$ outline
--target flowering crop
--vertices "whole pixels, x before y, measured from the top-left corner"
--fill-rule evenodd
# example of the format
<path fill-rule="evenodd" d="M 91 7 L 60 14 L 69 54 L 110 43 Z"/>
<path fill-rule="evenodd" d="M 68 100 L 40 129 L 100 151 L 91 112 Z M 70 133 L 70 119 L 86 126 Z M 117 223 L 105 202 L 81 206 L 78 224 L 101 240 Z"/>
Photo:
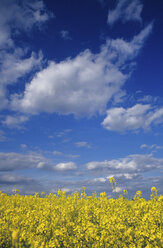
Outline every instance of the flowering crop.
<path fill-rule="evenodd" d="M 24 196 L 17 194 L 10 196 L 4 193 L 0 192 L 0 248 L 9 248 L 13 247 L 17 248 L 28 247 L 35 248 L 72 247 L 79 248 L 94 247 L 92 248 L 107 247 L 134 248 L 138 247 L 157 248 L 163 247 L 162 213 L 163 207 L 163 196 L 157 196 L 157 190 L 153 187 L 151 190 L 151 200 L 146 200 L 141 197 L 141 191 L 138 190 L 133 200 L 129 200 L 124 196 L 128 193 L 125 190 L 124 195 L 116 199 L 108 199 L 107 194 L 103 191 L 98 198 L 95 193 L 91 196 L 87 196 L 84 187 L 81 194 L 77 193 L 66 196 L 66 193 L 59 189 L 58 194 L 48 194 L 42 193 L 41 197 L 37 192 L 34 196 Z M 111 178 L 112 183 L 116 183 Z"/>

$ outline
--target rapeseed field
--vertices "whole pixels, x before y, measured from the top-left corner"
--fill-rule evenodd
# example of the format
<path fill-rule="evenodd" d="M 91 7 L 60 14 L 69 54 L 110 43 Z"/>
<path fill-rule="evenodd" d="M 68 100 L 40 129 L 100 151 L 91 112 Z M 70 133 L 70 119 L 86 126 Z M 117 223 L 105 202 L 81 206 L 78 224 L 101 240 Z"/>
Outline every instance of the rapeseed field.
<path fill-rule="evenodd" d="M 95 192 L 90 196 L 86 195 L 84 186 L 82 193 L 76 193 L 66 196 L 66 193 L 59 189 L 58 194 L 51 194 L 45 195 L 44 192 L 39 196 L 38 192 L 34 196 L 28 195 L 20 195 L 17 189 L 15 194 L 10 196 L 4 193 L 0 192 L 0 248 L 9 248 L 13 247 L 18 248 L 26 247 L 35 248 L 52 248 L 57 247 L 92 248 L 107 247 L 132 248 L 151 247 L 158 248 L 163 247 L 163 219 L 162 215 L 163 209 L 163 196 L 157 196 L 157 189 L 152 186 L 150 200 L 141 199 L 141 191 L 137 191 L 133 200 L 128 200 L 126 189 L 117 199 L 109 198 L 105 192 L 102 192 L 98 198 Z M 116 182 L 113 177 L 110 181 L 114 189 Z"/>

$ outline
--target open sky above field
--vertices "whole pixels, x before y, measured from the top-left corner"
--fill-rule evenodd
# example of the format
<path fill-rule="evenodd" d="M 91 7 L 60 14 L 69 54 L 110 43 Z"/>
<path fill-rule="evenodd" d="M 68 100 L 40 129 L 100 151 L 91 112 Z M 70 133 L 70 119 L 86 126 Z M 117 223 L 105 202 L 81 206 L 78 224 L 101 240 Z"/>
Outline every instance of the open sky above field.
<path fill-rule="evenodd" d="M 22 194 L 32 194 L 43 191 L 56 193 L 60 188 L 70 193 L 81 190 L 82 186 L 86 186 L 86 192 L 90 194 L 95 191 L 98 193 L 104 191 L 111 196 L 110 176 L 114 176 L 117 181 L 116 192 L 121 193 L 123 189 L 127 189 L 131 198 L 138 189 L 143 191 L 143 197 L 148 197 L 152 186 L 157 187 L 159 194 L 163 194 L 162 175 L 163 159 L 163 17 L 163 0 L 143 0 L 53 0 L 0 0 L 0 190 L 10 194 L 14 188 L 18 188 Z"/>

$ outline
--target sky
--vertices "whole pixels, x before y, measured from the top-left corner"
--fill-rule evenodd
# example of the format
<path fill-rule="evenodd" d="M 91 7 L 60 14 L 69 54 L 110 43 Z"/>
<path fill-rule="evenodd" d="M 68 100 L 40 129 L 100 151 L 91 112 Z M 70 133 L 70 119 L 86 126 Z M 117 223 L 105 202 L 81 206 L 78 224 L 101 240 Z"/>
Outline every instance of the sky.
<path fill-rule="evenodd" d="M 150 198 L 150 187 L 156 187 L 159 194 L 163 194 L 163 171 L 163 69 L 163 34 L 162 30 L 163 24 L 163 0 L 142 0 L 42 0 L 0 0 L 0 190 L 8 194 L 12 194 L 15 188 L 20 190 L 20 194 L 33 194 L 37 192 L 56 193 L 60 188 L 68 193 L 81 192 L 84 185 L 88 194 L 106 192 L 109 197 L 113 196 L 109 178 L 114 176 L 117 182 L 115 190 L 119 195 L 126 189 L 130 198 L 134 196 L 137 190 L 141 190 L 143 198 Z"/>

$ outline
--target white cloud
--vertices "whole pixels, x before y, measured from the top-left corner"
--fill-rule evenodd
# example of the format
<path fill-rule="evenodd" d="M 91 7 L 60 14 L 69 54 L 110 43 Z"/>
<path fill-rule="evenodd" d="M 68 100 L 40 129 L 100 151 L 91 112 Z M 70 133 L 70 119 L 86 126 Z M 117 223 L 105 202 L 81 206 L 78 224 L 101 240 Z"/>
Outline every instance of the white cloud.
<path fill-rule="evenodd" d="M 18 96 L 13 96 L 12 106 L 14 110 L 19 110 L 23 112 L 34 114 L 41 112 L 47 112 L 52 113 L 54 112 L 67 115 L 68 114 L 73 114 L 76 116 L 91 116 L 97 113 L 102 113 L 105 111 L 107 103 L 113 97 L 121 92 L 121 87 L 130 75 L 132 70 L 131 67 L 135 58 L 142 47 L 146 38 L 147 38 L 152 29 L 152 24 L 150 24 L 137 35 L 129 42 L 122 40 L 124 39 L 107 40 L 106 44 L 101 47 L 101 51 L 97 54 L 93 54 L 90 50 L 86 50 L 78 55 L 74 58 L 69 58 L 59 63 L 50 62 L 47 68 L 37 73 L 30 83 L 26 85 L 24 94 Z M 129 72 L 124 73 L 124 69 Z"/>
<path fill-rule="evenodd" d="M 8 185 L 13 184 L 17 184 L 15 185 L 20 184 L 25 184 L 33 182 L 31 181 L 33 180 L 22 176 L 21 176 L 13 174 L 8 174 L 9 173 L 5 174 L 1 174 L 0 177 L 0 184 L 10 184 Z"/>
<path fill-rule="evenodd" d="M 120 178 L 122 180 L 123 178 L 126 182 L 126 178 L 127 180 L 131 180 L 136 179 L 136 180 L 140 179 L 140 174 L 139 173 L 135 173 L 131 172 L 129 173 L 118 173 L 112 174 L 106 177 L 107 180 L 108 178 L 108 180 L 112 177 L 117 177 L 115 178 L 119 180 Z"/>
<path fill-rule="evenodd" d="M 23 0 L 18 2 L 17 0 L 1 0 L 0 17 L 0 31 L 1 35 L 0 42 L 0 47 L 12 46 L 14 43 L 13 37 L 17 34 L 18 36 L 20 31 L 28 32 L 35 26 L 39 26 L 53 16 L 52 15 L 52 14 L 47 11 L 42 0 L 38 1 L 34 0 L 35 1 L 29 0 Z"/>
<path fill-rule="evenodd" d="M 127 109 L 126 109 L 122 107 L 112 108 L 108 110 L 107 111 L 107 115 L 103 122 L 102 123 L 103 127 L 108 130 L 118 131 L 133 130 L 137 130 L 141 129 L 148 130 L 151 126 L 152 125 L 163 123 L 163 107 L 159 108 L 155 108 L 153 107 L 149 104 L 144 105 L 142 104 L 137 104 L 132 107 Z"/>
<path fill-rule="evenodd" d="M 27 48 L 17 46 L 16 38 L 22 33 L 28 35 L 30 30 L 34 27 L 41 27 L 41 24 L 45 22 L 53 15 L 47 11 L 42 0 L 35 1 L 29 0 L 24 0 L 20 1 L 14 0 L 1 0 L 0 17 L 0 47 L 1 51 L 0 56 L 0 65 L 1 63 L 0 72 L 0 109 L 3 109 L 9 107 L 8 103 L 7 94 L 7 86 L 10 84 L 16 83 L 18 79 L 26 75 L 27 73 L 32 72 L 37 69 L 41 68 L 42 62 L 43 57 L 41 51 L 38 55 L 33 52 L 30 56 Z"/>
<path fill-rule="evenodd" d="M 70 32 L 66 30 L 62 30 L 61 29 L 60 34 L 62 38 L 62 39 L 67 40 L 71 40 L 72 39 L 69 33 Z"/>
<path fill-rule="evenodd" d="M 124 23 L 128 21 L 136 21 L 140 22 L 142 21 L 141 14 L 143 7 L 143 5 L 140 0 L 131 0 L 133 1 L 127 0 L 119 0 L 117 3 L 116 8 L 112 10 L 109 11 L 108 16 L 108 23 L 109 25 L 113 25 L 116 21 L 120 20 Z"/>
<path fill-rule="evenodd" d="M 14 115 L 16 116 L 7 115 L 4 121 L 2 121 L 2 124 L 8 127 L 9 128 L 14 128 L 21 129 L 23 128 L 22 124 L 29 120 L 29 117 L 24 115 Z"/>
<path fill-rule="evenodd" d="M 126 178 L 127 176 L 129 177 L 128 173 L 140 173 L 152 170 L 153 169 L 161 169 L 163 166 L 163 159 L 161 158 L 155 158 L 150 154 L 141 155 L 139 154 L 128 155 L 127 157 L 114 160 L 106 160 L 102 162 L 94 161 L 90 162 L 86 164 L 87 169 L 91 171 L 97 171 L 106 172 L 122 173 L 122 172 L 126 174 Z"/>
<path fill-rule="evenodd" d="M 77 142 L 74 144 L 78 147 L 82 147 L 91 148 L 91 146 L 88 142 L 82 141 L 78 142 Z"/>
<path fill-rule="evenodd" d="M 40 163 L 45 164 L 41 168 L 45 168 L 45 169 L 50 167 L 50 165 L 49 161 L 42 156 L 42 155 L 34 153 L 24 154 L 16 153 L 12 152 L 8 153 L 0 152 L 0 171 L 10 171 L 23 169 L 30 168 L 40 168 L 40 167 Z"/>
<path fill-rule="evenodd" d="M 107 179 L 102 177 L 97 177 L 99 178 L 95 178 L 91 181 L 93 182 L 97 183 L 96 182 L 100 183 L 104 183 L 108 180 Z"/>
<path fill-rule="evenodd" d="M 70 171 L 78 169 L 77 168 L 76 164 L 73 162 L 67 162 L 65 163 L 59 163 L 53 167 L 54 170 L 63 172 L 64 171 Z"/>
<path fill-rule="evenodd" d="M 145 149 L 158 150 L 163 149 L 163 146 L 159 146 L 155 144 L 150 145 L 144 144 L 143 144 L 139 147 L 142 149 L 147 148 Z"/>
<path fill-rule="evenodd" d="M 18 79 L 19 79 L 26 75 L 30 72 L 34 72 L 36 69 L 40 68 L 42 63 L 43 57 L 41 51 L 37 56 L 37 54 L 33 52 L 30 56 L 27 57 L 26 53 L 27 51 L 20 48 L 14 48 L 11 53 L 4 51 L 0 53 L 0 61 L 1 65 L 0 72 L 0 109 L 3 109 L 9 107 L 9 102 L 6 95 L 7 95 L 7 86 L 16 83 Z"/>
<path fill-rule="evenodd" d="M 147 146 L 149 145 L 143 144 L 139 147 L 142 149 L 149 147 Z"/>
<path fill-rule="evenodd" d="M 35 194 L 35 192 L 40 192 L 45 191 L 46 193 L 47 187 L 44 185 L 42 185 L 39 179 L 36 180 L 32 178 L 29 178 L 27 177 L 9 173 L 1 174 L 0 175 L 0 187 L 2 191 L 8 194 L 13 194 L 15 188 L 17 188 L 20 190 L 20 194 L 28 195 L 31 194 Z"/>
<path fill-rule="evenodd" d="M 21 77 L 25 75 L 29 72 L 34 71 L 34 69 L 40 67 L 43 57 L 41 52 L 37 55 L 35 52 L 31 53 L 31 56 L 30 56 L 26 58 L 26 51 L 20 48 L 17 48 L 13 50 L 13 53 L 2 52 L 0 55 L 0 60 L 2 63 L 0 71 L 0 83 L 3 85 L 9 85 L 9 84 L 17 82 L 17 80 Z"/>
<path fill-rule="evenodd" d="M 148 103 L 152 103 L 153 101 L 153 103 L 158 101 L 159 99 L 159 97 L 154 97 L 150 95 L 144 95 L 143 97 L 138 99 L 138 102 L 143 102 L 144 104 L 144 102 Z"/>
<path fill-rule="evenodd" d="M 114 190 L 113 188 L 113 192 L 118 193 L 122 192 L 124 188 L 122 187 L 116 186 Z"/>

